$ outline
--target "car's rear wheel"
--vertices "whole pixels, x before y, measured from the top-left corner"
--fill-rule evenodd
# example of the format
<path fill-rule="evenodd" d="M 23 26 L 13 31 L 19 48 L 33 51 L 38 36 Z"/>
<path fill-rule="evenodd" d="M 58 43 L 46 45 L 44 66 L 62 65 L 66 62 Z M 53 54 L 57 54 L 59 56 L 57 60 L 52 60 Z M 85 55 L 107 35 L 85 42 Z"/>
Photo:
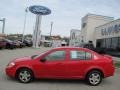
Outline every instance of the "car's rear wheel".
<path fill-rule="evenodd" d="M 18 71 L 16 75 L 16 79 L 23 83 L 28 83 L 32 81 L 34 77 L 33 74 L 33 72 L 29 69 L 24 68 L 19 70 Z"/>
<path fill-rule="evenodd" d="M 102 75 L 101 72 L 97 71 L 92 71 L 89 73 L 88 74 L 86 78 L 89 85 L 90 83 L 90 85 L 95 86 L 101 83 L 102 79 Z"/>

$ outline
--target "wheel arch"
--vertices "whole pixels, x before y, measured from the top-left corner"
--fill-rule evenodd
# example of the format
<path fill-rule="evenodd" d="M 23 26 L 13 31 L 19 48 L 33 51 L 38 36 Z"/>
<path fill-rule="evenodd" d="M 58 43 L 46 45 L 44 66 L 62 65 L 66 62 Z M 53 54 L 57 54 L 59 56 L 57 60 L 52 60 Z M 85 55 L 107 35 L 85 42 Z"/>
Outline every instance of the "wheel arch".
<path fill-rule="evenodd" d="M 17 68 L 15 74 L 15 79 L 18 73 L 21 69 L 27 69 L 31 71 L 34 77 L 35 77 L 34 70 L 33 72 L 32 68 L 24 66 Z"/>
<path fill-rule="evenodd" d="M 103 70 L 102 70 L 98 68 L 93 68 L 91 69 L 90 69 L 86 72 L 85 77 L 86 78 L 89 73 L 93 71 L 97 71 L 101 73 L 103 79 L 105 76 Z"/>

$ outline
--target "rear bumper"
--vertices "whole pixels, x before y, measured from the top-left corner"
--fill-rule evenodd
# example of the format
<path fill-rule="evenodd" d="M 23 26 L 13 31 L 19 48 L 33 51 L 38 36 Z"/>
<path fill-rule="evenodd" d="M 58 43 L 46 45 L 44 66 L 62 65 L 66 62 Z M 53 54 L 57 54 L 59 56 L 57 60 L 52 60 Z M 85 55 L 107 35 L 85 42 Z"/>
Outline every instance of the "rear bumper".
<path fill-rule="evenodd" d="M 115 71 L 115 67 L 113 66 L 106 71 L 107 72 L 105 76 L 103 77 L 107 77 L 114 76 Z"/>

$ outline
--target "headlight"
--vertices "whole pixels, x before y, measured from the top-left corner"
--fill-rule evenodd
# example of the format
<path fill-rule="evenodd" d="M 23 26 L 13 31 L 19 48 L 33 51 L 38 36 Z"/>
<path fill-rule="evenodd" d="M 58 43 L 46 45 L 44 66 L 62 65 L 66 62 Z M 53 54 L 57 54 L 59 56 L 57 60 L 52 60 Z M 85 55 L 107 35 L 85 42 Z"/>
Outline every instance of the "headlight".
<path fill-rule="evenodd" d="M 14 64 L 16 63 L 12 62 L 8 64 L 8 67 L 12 67 L 16 65 Z"/>

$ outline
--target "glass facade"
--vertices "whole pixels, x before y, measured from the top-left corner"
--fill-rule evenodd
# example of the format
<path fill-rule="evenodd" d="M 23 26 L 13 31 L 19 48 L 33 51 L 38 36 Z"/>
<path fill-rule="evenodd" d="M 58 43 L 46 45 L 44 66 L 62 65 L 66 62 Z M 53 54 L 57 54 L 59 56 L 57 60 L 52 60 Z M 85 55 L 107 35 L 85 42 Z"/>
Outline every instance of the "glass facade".
<path fill-rule="evenodd" d="M 107 38 L 101 39 L 97 39 L 96 46 L 97 47 L 101 48 L 112 49 L 116 50 L 116 49 L 120 48 L 120 37 L 115 37 L 111 38 Z"/>
<path fill-rule="evenodd" d="M 118 37 L 114 37 L 116 38 L 112 38 L 111 48 L 117 49 L 118 45 L 119 47 L 118 42 Z"/>

